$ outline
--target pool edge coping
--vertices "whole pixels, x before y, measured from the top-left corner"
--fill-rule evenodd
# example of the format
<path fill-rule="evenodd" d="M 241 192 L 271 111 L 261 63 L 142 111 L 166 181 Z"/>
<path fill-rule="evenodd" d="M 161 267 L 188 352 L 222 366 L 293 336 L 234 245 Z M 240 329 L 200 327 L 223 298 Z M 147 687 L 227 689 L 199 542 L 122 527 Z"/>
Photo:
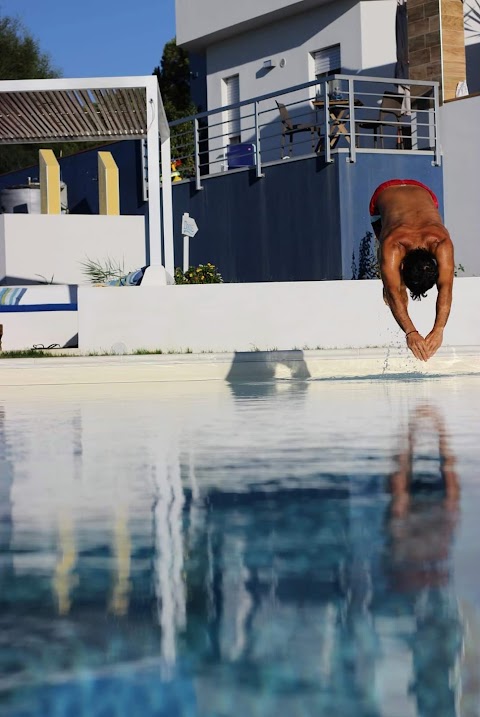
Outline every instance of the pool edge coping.
<path fill-rule="evenodd" d="M 70 384 L 133 383 L 141 382 L 218 380 L 227 381 L 260 381 L 276 379 L 346 379 L 371 377 L 394 378 L 400 376 L 424 377 L 480 374 L 480 346 L 441 347 L 435 356 L 426 363 L 416 360 L 406 347 L 269 351 L 187 354 L 161 354 L 51 357 L 3 359 L 0 363 L 0 387 Z"/>

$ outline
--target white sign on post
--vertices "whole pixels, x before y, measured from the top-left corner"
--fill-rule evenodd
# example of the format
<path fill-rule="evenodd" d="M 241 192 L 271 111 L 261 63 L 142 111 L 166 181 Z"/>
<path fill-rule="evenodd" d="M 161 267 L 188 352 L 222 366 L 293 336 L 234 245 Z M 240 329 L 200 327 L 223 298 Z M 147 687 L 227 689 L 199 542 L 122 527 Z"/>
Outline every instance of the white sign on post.
<path fill-rule="evenodd" d="M 188 213 L 184 213 L 182 217 L 182 235 L 192 237 L 198 232 L 198 227 L 194 218 L 190 217 Z"/>
<path fill-rule="evenodd" d="M 189 267 L 189 239 L 195 236 L 198 231 L 198 227 L 194 218 L 190 217 L 188 213 L 184 213 L 182 216 L 182 233 L 184 241 L 183 262 L 183 269 L 185 273 Z"/>

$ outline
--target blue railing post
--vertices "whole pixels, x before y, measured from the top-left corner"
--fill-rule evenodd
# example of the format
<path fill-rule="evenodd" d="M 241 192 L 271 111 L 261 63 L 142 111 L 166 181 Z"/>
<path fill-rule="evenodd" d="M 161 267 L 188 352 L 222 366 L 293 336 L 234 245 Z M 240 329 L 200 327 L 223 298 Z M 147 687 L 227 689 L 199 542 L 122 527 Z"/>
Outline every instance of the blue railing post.
<path fill-rule="evenodd" d="M 200 158 L 199 137 L 199 133 L 198 118 L 194 118 L 194 155 L 195 171 L 196 189 L 197 191 L 203 189 L 201 182 L 200 167 Z"/>

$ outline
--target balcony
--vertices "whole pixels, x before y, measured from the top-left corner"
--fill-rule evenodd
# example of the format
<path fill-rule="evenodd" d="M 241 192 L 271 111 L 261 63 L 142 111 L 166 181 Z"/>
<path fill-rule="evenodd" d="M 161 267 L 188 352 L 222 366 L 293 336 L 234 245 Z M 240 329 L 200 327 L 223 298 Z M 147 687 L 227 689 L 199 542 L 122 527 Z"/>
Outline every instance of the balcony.
<path fill-rule="evenodd" d="M 281 162 L 319 156 L 329 165 L 341 157 L 354 164 L 360 154 L 398 154 L 431 156 L 432 164 L 440 166 L 441 160 L 438 126 L 439 83 L 337 74 L 178 120 L 170 124 L 172 132 L 172 158 L 177 168 L 177 179 L 195 180 L 196 189 L 201 189 L 203 180 L 224 172 L 254 170 L 257 177 L 263 177 L 264 167 Z"/>

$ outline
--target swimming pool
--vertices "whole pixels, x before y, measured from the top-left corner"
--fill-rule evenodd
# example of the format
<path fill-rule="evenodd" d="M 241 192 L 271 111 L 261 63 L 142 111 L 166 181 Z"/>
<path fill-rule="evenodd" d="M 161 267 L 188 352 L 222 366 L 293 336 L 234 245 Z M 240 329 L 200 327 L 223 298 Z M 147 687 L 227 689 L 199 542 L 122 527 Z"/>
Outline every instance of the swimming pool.
<path fill-rule="evenodd" d="M 0 541 L 1 549 L 0 716 L 195 717 L 342 715 L 385 717 L 477 715 L 480 697 L 480 588 L 478 562 L 480 376 L 455 378 L 343 381 L 274 381 L 256 384 L 204 382 L 95 386 L 3 387 L 0 403 Z"/>

